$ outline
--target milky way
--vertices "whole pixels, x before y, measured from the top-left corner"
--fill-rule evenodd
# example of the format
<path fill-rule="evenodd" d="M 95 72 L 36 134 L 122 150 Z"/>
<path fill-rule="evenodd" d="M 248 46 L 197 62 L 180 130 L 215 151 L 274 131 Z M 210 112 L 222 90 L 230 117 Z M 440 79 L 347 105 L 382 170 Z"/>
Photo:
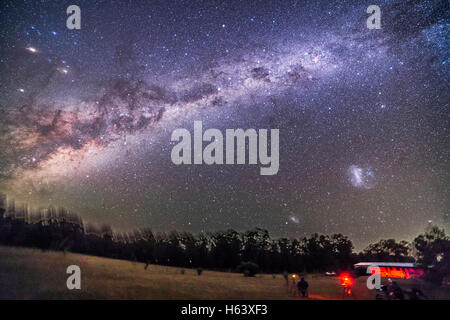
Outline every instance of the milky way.
<path fill-rule="evenodd" d="M 242 230 L 258 227 L 266 228 L 276 237 L 304 236 L 313 232 L 326 233 L 341 232 L 351 237 L 359 247 L 383 237 L 409 239 L 422 230 L 428 221 L 449 227 L 449 81 L 449 6 L 447 1 L 380 1 L 382 30 L 369 30 L 366 25 L 368 3 L 356 5 L 354 1 L 175 1 L 121 1 L 113 5 L 107 1 L 78 1 L 82 18 L 81 30 L 67 30 L 66 25 L 66 6 L 61 3 L 2 1 L 0 27 L 0 191 L 34 206 L 63 205 L 93 223 L 108 223 L 119 230 L 147 226 L 159 232 L 174 229 L 197 232 L 231 228 Z M 255 166 L 175 166 L 170 159 L 170 133 L 177 128 L 192 128 L 194 120 L 202 120 L 205 128 L 280 128 L 280 170 L 276 176 L 262 177 Z"/>

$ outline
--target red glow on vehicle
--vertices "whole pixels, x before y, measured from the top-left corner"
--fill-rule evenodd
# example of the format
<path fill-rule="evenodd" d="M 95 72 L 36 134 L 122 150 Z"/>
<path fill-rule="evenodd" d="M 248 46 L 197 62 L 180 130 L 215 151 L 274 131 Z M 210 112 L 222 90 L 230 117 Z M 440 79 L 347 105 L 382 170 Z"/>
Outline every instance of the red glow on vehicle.
<path fill-rule="evenodd" d="M 393 267 L 379 267 L 380 269 L 380 273 L 381 277 L 390 278 L 394 278 L 409 279 L 419 277 L 423 275 L 423 270 L 421 269 Z M 374 272 L 374 270 L 372 270 L 372 275 Z"/>

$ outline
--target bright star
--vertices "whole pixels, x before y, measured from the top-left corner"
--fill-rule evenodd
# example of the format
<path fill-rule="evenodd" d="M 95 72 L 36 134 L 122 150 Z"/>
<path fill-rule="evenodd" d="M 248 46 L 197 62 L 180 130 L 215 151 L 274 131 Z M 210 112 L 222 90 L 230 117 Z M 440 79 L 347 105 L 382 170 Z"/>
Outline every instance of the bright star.
<path fill-rule="evenodd" d="M 37 51 L 37 49 L 33 47 L 30 46 L 25 49 L 31 52 L 34 53 L 38 52 Z"/>
<path fill-rule="evenodd" d="M 61 68 L 57 68 L 58 71 L 63 74 L 67 74 L 68 73 L 68 69 L 60 67 Z"/>

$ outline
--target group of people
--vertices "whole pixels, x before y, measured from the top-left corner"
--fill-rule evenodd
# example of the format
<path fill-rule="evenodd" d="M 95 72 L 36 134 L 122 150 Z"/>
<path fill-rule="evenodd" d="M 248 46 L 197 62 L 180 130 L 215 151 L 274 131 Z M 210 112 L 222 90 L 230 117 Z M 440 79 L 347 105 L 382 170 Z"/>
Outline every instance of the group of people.
<path fill-rule="evenodd" d="M 422 291 L 416 288 L 412 288 L 411 291 L 404 290 L 400 287 L 396 281 L 389 281 L 388 285 L 381 286 L 380 293 L 377 294 L 375 298 L 378 300 L 403 300 L 408 298 L 411 300 L 417 300 L 428 299 L 422 292 Z M 349 274 L 345 274 L 341 276 L 341 285 L 344 289 L 344 297 L 350 295 L 351 295 L 353 284 L 353 279 Z M 296 284 L 297 293 L 299 297 L 308 297 L 308 291 L 309 283 L 302 277 Z M 294 284 L 296 279 L 294 278 Z"/>
<path fill-rule="evenodd" d="M 380 290 L 383 293 L 375 295 L 377 300 L 405 300 L 407 296 L 411 300 L 422 300 L 427 298 L 420 289 L 412 288 L 411 291 L 404 290 L 400 287 L 396 281 L 390 281 L 387 285 L 383 285 Z"/>

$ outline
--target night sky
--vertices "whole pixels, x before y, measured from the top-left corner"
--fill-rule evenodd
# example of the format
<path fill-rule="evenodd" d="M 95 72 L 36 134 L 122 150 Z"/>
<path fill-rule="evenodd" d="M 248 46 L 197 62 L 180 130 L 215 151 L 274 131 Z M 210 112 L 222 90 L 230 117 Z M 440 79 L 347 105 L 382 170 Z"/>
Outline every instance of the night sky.
<path fill-rule="evenodd" d="M 149 226 L 155 231 L 212 231 L 232 228 L 241 231 L 259 227 L 268 229 L 273 237 L 302 237 L 314 232 L 330 234 L 340 232 L 350 237 L 358 249 L 381 238 L 412 239 L 431 222 L 449 228 L 450 198 L 450 64 L 449 1 L 212 1 L 15 1 L 2 1 L 0 8 L 0 191 L 36 207 L 49 205 L 62 206 L 79 214 L 86 222 L 111 224 L 117 231 Z M 193 129 L 194 120 L 202 120 L 204 129 L 280 129 L 280 167 L 277 175 L 261 176 L 259 165 L 173 165 L 170 156 L 174 143 L 169 140 L 175 128 Z M 81 30 L 68 30 L 66 9 L 71 3 L 81 7 Z M 367 7 L 373 4 L 381 7 L 381 31 L 366 28 Z"/>

